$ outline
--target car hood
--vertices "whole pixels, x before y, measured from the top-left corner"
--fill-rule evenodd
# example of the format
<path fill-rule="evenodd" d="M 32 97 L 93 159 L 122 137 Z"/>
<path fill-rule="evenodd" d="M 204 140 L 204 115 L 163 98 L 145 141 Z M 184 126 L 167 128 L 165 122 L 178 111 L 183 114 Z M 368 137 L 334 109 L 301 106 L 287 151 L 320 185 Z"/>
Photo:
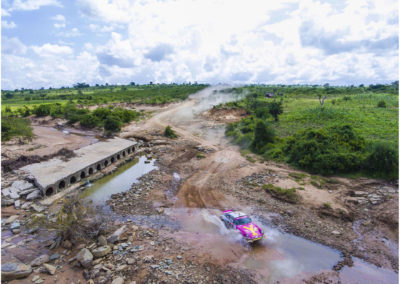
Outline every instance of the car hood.
<path fill-rule="evenodd" d="M 243 236 L 249 236 L 247 237 L 251 239 L 255 238 L 258 238 L 263 236 L 263 234 L 260 227 L 253 223 L 247 223 L 249 224 L 240 225 L 236 225 L 236 229 L 237 229 L 241 232 Z"/>

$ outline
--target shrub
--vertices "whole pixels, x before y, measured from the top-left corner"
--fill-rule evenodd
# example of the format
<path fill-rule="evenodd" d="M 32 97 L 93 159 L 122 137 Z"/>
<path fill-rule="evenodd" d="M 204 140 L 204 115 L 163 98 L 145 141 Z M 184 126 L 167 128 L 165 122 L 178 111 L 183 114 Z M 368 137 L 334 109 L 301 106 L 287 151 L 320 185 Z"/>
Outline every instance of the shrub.
<path fill-rule="evenodd" d="M 364 161 L 364 169 L 370 173 L 375 175 L 384 176 L 391 178 L 397 178 L 398 174 L 398 151 L 394 147 L 389 145 L 385 143 L 377 143 L 372 146 L 369 153 Z"/>
<path fill-rule="evenodd" d="M 82 116 L 79 121 L 80 121 L 80 125 L 87 128 L 92 128 L 96 127 L 99 123 L 99 119 L 95 116 L 90 114 L 86 114 Z"/>
<path fill-rule="evenodd" d="M 38 106 L 33 111 L 36 116 L 41 117 L 45 116 L 50 115 L 51 110 L 51 106 L 48 104 L 42 104 Z"/>
<path fill-rule="evenodd" d="M 382 100 L 378 102 L 377 107 L 380 108 L 386 108 L 386 102 L 383 100 Z"/>
<path fill-rule="evenodd" d="M 104 129 L 108 132 L 116 132 L 120 131 L 121 126 L 122 124 L 121 120 L 117 117 L 110 115 L 105 119 L 104 124 Z"/>
<path fill-rule="evenodd" d="M 343 126 L 336 126 L 317 130 L 313 129 L 307 129 L 296 134 L 287 140 L 283 150 L 287 157 L 288 162 L 313 173 L 328 174 L 358 171 L 361 167 L 365 143 L 364 139 L 355 134 L 351 126 L 345 125 Z"/>
<path fill-rule="evenodd" d="M 283 112 L 282 101 L 278 102 L 274 101 L 269 104 L 269 113 L 274 117 L 275 121 L 278 121 L 278 115 L 282 114 Z"/>
<path fill-rule="evenodd" d="M 300 200 L 300 196 L 297 193 L 295 188 L 284 189 L 280 187 L 276 186 L 272 184 L 266 184 L 262 186 L 264 190 L 269 193 L 274 197 L 281 200 L 291 203 L 296 203 Z"/>
<path fill-rule="evenodd" d="M 266 123 L 261 120 L 259 120 L 256 125 L 254 133 L 254 138 L 251 147 L 255 152 L 259 153 L 263 153 L 267 144 L 273 142 L 275 135 L 274 130 L 267 125 Z"/>
<path fill-rule="evenodd" d="M 30 139 L 33 137 L 32 127 L 31 129 L 30 123 L 27 119 L 15 117 L 2 117 L 1 124 L 1 136 L 3 141 L 7 141 L 14 137 L 24 137 Z"/>
<path fill-rule="evenodd" d="M 179 137 L 176 134 L 169 125 L 165 128 L 164 135 L 166 137 L 168 137 L 173 139 Z"/>

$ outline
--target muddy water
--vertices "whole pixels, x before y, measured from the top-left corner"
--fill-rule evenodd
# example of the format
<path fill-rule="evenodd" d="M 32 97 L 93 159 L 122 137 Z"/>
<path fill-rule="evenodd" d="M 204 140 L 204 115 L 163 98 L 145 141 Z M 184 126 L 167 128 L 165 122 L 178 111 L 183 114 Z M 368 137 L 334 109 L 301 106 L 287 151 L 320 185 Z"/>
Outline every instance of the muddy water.
<path fill-rule="evenodd" d="M 142 157 L 137 158 L 132 161 L 125 164 L 120 167 L 113 173 L 97 181 L 93 184 L 83 191 L 81 197 L 92 201 L 96 204 L 103 204 L 114 194 L 129 190 L 133 183 L 137 183 L 139 178 L 157 168 L 154 164 L 155 160 L 153 159 L 149 160 L 144 156 L 140 156 Z"/>
<path fill-rule="evenodd" d="M 259 283 L 303 283 L 302 279 L 318 273 L 330 272 L 333 266 L 342 259 L 340 251 L 281 231 L 271 225 L 262 217 L 252 218 L 265 231 L 265 238 L 259 243 L 248 245 L 244 243 L 240 234 L 236 231 L 227 229 L 219 218 L 221 211 L 209 209 L 188 209 L 184 208 L 176 209 L 171 208 L 165 212 L 181 225 L 181 229 L 172 235 L 179 241 L 188 243 L 203 254 L 208 255 L 213 261 L 222 265 L 229 265 L 239 268 L 245 268 L 255 272 Z M 354 267 L 345 267 L 340 273 L 338 278 L 344 283 L 397 283 L 398 275 L 390 270 L 380 268 L 354 257 Z"/>

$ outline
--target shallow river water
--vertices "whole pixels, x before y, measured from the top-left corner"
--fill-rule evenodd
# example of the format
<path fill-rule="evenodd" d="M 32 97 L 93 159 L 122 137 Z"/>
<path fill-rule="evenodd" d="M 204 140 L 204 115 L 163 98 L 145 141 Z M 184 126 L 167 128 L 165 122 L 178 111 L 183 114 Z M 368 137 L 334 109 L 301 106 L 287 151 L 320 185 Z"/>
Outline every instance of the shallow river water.
<path fill-rule="evenodd" d="M 227 230 L 219 218 L 220 211 L 215 209 L 175 208 L 170 208 L 165 211 L 165 216 L 132 216 L 128 217 L 132 222 L 156 228 L 170 228 L 175 239 L 189 244 L 202 253 L 210 256 L 214 261 L 223 265 L 229 265 L 236 267 L 246 268 L 256 272 L 258 281 L 262 283 L 301 283 L 301 279 L 322 272 L 329 272 L 336 263 L 342 259 L 340 251 L 281 231 L 271 225 L 266 217 L 260 216 L 254 216 L 254 221 L 261 226 L 266 233 L 266 237 L 258 244 L 250 246 L 244 245 L 239 234 L 234 230 Z M 114 173 L 99 180 L 89 187 L 82 193 L 82 197 L 92 200 L 97 205 L 105 204 L 112 194 L 129 190 L 132 184 L 137 182 L 140 177 L 157 168 L 154 164 L 154 160 L 147 161 L 147 157 L 143 156 L 122 166 Z M 380 268 L 354 257 L 354 267 L 344 267 L 340 272 L 341 283 L 398 283 L 398 274 L 390 270 Z M 174 177 L 178 182 L 180 178 L 175 172 Z"/>

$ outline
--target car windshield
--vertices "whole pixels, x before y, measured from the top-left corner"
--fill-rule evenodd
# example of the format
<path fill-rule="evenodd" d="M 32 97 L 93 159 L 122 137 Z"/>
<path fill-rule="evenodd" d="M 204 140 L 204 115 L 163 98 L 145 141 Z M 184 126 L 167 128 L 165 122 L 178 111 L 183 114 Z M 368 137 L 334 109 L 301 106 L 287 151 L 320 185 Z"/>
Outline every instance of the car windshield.
<path fill-rule="evenodd" d="M 235 219 L 234 222 L 235 225 L 242 225 L 247 224 L 252 222 L 252 220 L 248 217 L 244 217 L 246 218 Z"/>

